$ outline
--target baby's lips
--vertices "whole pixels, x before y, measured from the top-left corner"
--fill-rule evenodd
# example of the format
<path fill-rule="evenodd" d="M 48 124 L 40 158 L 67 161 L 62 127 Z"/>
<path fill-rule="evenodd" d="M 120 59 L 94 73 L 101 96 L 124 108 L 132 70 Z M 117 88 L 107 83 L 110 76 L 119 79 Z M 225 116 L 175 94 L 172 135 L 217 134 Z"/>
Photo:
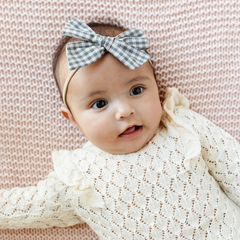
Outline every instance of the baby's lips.
<path fill-rule="evenodd" d="M 135 126 L 131 126 L 133 127 L 130 127 L 123 132 L 122 134 L 127 134 L 132 132 L 135 131 Z"/>
<path fill-rule="evenodd" d="M 119 135 L 119 137 L 127 138 L 131 138 L 137 136 L 142 130 L 142 126 L 140 126 L 134 125 L 134 126 L 127 128 L 124 132 Z"/>

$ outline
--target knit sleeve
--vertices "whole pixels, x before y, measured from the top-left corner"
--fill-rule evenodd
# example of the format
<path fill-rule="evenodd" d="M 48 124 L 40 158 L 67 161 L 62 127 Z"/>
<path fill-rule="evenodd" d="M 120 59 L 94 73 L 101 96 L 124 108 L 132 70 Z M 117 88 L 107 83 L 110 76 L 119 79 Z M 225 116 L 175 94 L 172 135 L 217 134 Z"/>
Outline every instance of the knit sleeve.
<path fill-rule="evenodd" d="M 71 205 L 72 188 L 67 186 L 59 180 L 55 172 L 51 172 L 46 180 L 41 181 L 35 186 L 23 188 L 14 188 L 10 190 L 6 190 L 4 189 L 0 190 L 0 229 L 9 229 L 32 228 L 47 228 L 55 226 L 60 227 L 65 227 L 74 225 L 83 222 L 75 213 Z"/>
<path fill-rule="evenodd" d="M 191 171 L 191 159 L 201 154 L 209 169 L 209 172 L 218 183 L 227 196 L 239 206 L 240 206 L 240 145 L 236 140 L 236 139 L 219 127 L 217 126 L 207 119 L 199 114 L 189 109 L 189 103 L 187 99 L 174 88 L 168 88 L 163 106 L 165 116 L 163 121 L 167 125 L 169 121 L 179 132 L 185 149 L 185 166 Z"/>
<path fill-rule="evenodd" d="M 207 165 L 210 173 L 218 183 L 222 189 L 228 196 L 231 199 L 240 207 L 240 144 L 236 140 L 236 139 L 219 127 L 214 124 L 206 118 L 195 112 L 185 108 L 181 108 L 180 114 L 183 120 L 196 132 L 199 137 L 200 142 L 201 146 L 201 154 Z"/>

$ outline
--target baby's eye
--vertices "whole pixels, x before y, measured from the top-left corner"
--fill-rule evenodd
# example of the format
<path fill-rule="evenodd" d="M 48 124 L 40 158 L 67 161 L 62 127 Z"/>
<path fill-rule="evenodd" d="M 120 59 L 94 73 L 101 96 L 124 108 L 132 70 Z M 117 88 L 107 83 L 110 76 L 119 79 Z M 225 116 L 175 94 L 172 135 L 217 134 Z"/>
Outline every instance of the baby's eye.
<path fill-rule="evenodd" d="M 143 92 L 144 88 L 140 86 L 136 87 L 132 90 L 130 94 L 131 96 L 136 95 L 137 95 Z"/>
<path fill-rule="evenodd" d="M 102 108 L 108 104 L 109 103 L 104 100 L 100 100 L 96 102 L 92 105 L 92 108 L 98 109 Z"/>

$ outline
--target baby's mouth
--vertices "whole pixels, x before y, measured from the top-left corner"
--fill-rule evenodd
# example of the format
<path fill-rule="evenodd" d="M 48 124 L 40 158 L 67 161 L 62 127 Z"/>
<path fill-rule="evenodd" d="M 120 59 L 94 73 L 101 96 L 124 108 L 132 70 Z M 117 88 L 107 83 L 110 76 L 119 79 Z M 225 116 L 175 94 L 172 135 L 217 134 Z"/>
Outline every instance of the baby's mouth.
<path fill-rule="evenodd" d="M 139 134 L 142 130 L 142 126 L 140 126 L 134 125 L 134 126 L 127 128 L 124 132 L 119 135 L 119 137 L 127 138 L 131 138 L 134 137 Z"/>

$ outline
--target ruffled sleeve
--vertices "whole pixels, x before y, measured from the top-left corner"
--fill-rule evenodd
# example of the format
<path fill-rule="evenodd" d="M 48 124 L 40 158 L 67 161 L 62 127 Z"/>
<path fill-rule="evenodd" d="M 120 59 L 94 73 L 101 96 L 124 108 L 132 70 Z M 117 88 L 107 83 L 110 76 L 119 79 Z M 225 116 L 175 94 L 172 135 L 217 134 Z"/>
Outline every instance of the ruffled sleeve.
<path fill-rule="evenodd" d="M 176 88 L 168 88 L 165 97 L 163 104 L 163 111 L 162 122 L 168 129 L 173 131 L 177 130 L 179 132 L 179 136 L 183 144 L 184 149 L 185 153 L 185 159 L 184 164 L 187 169 L 191 168 L 190 167 L 190 163 L 191 159 L 199 155 L 201 151 L 201 145 L 197 134 L 192 127 L 183 120 L 181 114 L 183 110 L 189 111 L 189 102 L 187 98 L 180 93 L 178 91 Z"/>
<path fill-rule="evenodd" d="M 219 127 L 217 126 L 207 119 L 199 114 L 189 109 L 189 104 L 185 97 L 179 93 L 176 89 L 169 89 L 167 93 L 163 108 L 165 110 L 163 122 L 167 125 L 175 124 L 179 132 L 184 143 L 188 162 L 189 164 L 192 156 L 193 158 L 200 150 L 200 154 L 204 160 L 209 170 L 209 172 L 218 183 L 229 198 L 233 200 L 240 207 L 240 145 L 236 140 L 236 139 Z"/>

